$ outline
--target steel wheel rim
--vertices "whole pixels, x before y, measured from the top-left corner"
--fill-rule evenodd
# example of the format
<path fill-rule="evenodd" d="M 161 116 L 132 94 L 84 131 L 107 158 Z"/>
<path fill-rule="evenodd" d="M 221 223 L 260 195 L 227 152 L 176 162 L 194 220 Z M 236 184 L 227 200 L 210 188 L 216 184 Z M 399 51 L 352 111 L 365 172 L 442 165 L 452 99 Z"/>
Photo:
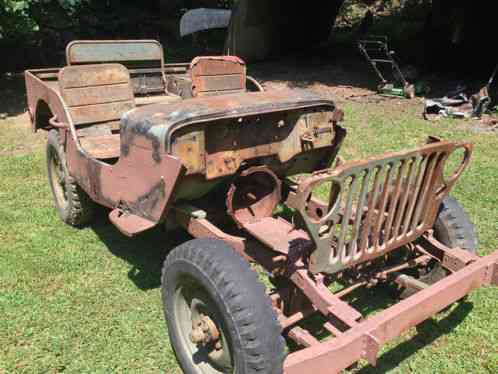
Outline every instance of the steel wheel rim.
<path fill-rule="evenodd" d="M 173 300 L 174 316 L 174 327 L 177 331 L 183 349 L 190 360 L 192 365 L 199 374 L 231 374 L 235 373 L 233 366 L 233 360 L 228 338 L 222 326 L 220 314 L 208 293 L 201 284 L 189 276 L 182 276 L 174 294 Z M 212 342 L 205 344 L 194 344 L 191 339 L 194 321 L 197 321 L 205 316 L 214 323 L 219 333 L 219 338 L 217 342 Z M 221 346 L 221 349 L 214 348 L 218 342 Z"/>
<path fill-rule="evenodd" d="M 65 173 L 60 159 L 56 152 L 51 149 L 50 156 L 49 166 L 49 170 L 51 177 L 51 183 L 57 205 L 63 208 L 67 206 L 68 202 L 67 195 L 67 190 L 65 180 Z"/>

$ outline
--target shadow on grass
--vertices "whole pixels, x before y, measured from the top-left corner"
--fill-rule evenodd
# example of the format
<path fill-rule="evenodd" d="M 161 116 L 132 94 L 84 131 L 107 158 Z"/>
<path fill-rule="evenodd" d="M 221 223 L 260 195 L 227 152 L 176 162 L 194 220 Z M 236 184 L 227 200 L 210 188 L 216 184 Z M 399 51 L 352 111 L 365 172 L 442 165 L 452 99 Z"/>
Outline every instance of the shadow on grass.
<path fill-rule="evenodd" d="M 99 214 L 99 218 L 91 227 L 112 254 L 124 260 L 133 266 L 127 275 L 140 290 L 148 290 L 160 287 L 161 281 L 161 271 L 162 265 L 167 254 L 175 247 L 191 238 L 185 233 L 178 230 L 176 231 L 166 232 L 163 227 L 157 227 L 135 237 L 131 238 L 127 237 L 121 233 L 108 221 L 106 213 Z"/>

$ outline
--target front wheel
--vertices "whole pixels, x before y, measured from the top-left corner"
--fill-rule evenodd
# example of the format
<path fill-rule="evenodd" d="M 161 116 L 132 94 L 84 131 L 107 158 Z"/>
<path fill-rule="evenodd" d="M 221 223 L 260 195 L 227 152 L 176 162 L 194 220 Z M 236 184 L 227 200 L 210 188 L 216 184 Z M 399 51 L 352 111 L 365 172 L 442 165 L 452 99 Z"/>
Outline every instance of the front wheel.
<path fill-rule="evenodd" d="M 477 254 L 478 244 L 478 238 L 473 224 L 461 205 L 456 199 L 449 196 L 445 198 L 441 204 L 437 218 L 433 228 L 435 238 L 449 248 L 459 247 L 472 253 Z M 421 274 L 418 274 L 418 278 L 423 282 L 430 285 L 433 284 L 447 276 L 448 272 L 437 262 L 429 263 L 428 268 L 422 269 Z M 411 295 L 417 291 L 407 287 L 402 293 L 400 297 L 405 298 Z"/>
<path fill-rule="evenodd" d="M 284 341 L 281 335 L 281 329 L 263 285 L 258 280 L 256 274 L 245 260 L 230 247 L 222 241 L 210 239 L 195 239 L 179 246 L 168 255 L 165 261 L 162 274 L 162 296 L 170 340 L 183 371 L 189 374 L 218 374 L 222 373 L 251 374 L 281 374 L 284 354 Z"/>

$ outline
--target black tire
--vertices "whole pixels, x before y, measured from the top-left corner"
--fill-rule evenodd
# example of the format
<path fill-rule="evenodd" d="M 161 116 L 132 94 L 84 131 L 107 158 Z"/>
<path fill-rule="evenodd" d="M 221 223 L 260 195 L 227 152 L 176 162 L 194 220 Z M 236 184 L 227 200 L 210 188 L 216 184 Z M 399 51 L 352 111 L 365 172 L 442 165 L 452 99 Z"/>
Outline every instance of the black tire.
<path fill-rule="evenodd" d="M 478 247 L 478 237 L 473 224 L 461 205 L 459 204 L 457 200 L 449 196 L 444 199 L 439 210 L 439 214 L 434 226 L 434 234 L 437 239 L 448 247 L 459 247 L 473 253 L 477 253 Z"/>
<path fill-rule="evenodd" d="M 440 207 L 438 216 L 434 225 L 434 237 L 449 248 L 459 247 L 472 253 L 477 254 L 478 246 L 478 237 L 475 228 L 470 219 L 458 201 L 450 196 L 448 196 L 443 201 Z M 435 283 L 448 275 L 448 272 L 438 263 L 431 263 L 418 278 L 423 282 L 430 285 Z M 401 294 L 401 298 L 405 298 L 410 296 L 417 291 L 406 287 Z"/>
<path fill-rule="evenodd" d="M 47 147 L 46 147 L 48 178 L 54 200 L 55 206 L 61 219 L 66 223 L 72 226 L 79 227 L 89 223 L 92 219 L 94 214 L 94 203 L 81 187 L 77 184 L 73 177 L 70 176 L 67 168 L 65 152 L 59 140 L 59 136 L 57 130 L 51 130 L 48 135 Z"/>
<path fill-rule="evenodd" d="M 247 262 L 229 246 L 220 240 L 210 239 L 196 239 L 178 246 L 166 258 L 162 272 L 162 297 L 170 340 L 178 360 L 184 372 L 190 374 L 222 373 L 227 372 L 241 374 L 281 374 L 283 365 L 285 341 L 281 335 L 281 329 L 269 299 L 265 292 L 265 288 Z M 191 306 L 200 299 L 206 298 L 206 304 L 212 308 L 204 313 L 213 320 L 223 339 L 223 352 L 228 349 L 231 364 L 220 370 L 207 356 L 213 352 L 213 347 L 195 345 L 189 340 L 193 329 L 188 332 L 188 321 L 182 325 L 180 321 L 186 318 L 181 305 Z M 192 288 L 190 298 L 178 295 L 188 294 L 185 289 Z M 189 315 L 194 320 L 194 312 Z M 183 330 L 180 325 L 187 327 Z"/>

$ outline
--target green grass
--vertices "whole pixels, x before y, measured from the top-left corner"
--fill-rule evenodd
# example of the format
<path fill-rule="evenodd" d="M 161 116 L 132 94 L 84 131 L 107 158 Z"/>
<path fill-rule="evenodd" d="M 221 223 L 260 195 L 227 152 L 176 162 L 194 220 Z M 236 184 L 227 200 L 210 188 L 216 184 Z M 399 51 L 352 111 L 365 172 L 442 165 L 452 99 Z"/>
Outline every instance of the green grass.
<path fill-rule="evenodd" d="M 167 235 L 158 229 L 131 240 L 121 236 L 103 214 L 93 226 L 80 230 L 62 224 L 53 208 L 46 175 L 42 141 L 29 136 L 26 117 L 11 117 L 0 121 L 0 373 L 43 373 L 47 372 L 92 373 L 129 372 L 150 373 L 157 372 L 180 373 L 167 336 L 162 314 L 159 288 L 161 264 L 168 250 L 186 238 L 176 233 Z M 474 160 L 452 194 L 462 203 L 476 225 L 480 236 L 481 254 L 488 254 L 498 247 L 498 137 L 496 133 L 478 134 L 468 131 L 469 123 L 444 121 L 433 124 L 420 120 L 420 103 L 395 100 L 378 104 L 344 103 L 349 134 L 340 154 L 348 160 L 419 145 L 429 133 L 451 139 L 469 139 L 476 144 Z M 498 373 L 498 288 L 483 288 L 472 294 L 466 303 L 461 304 L 421 325 L 418 335 L 413 328 L 408 334 L 385 347 L 376 370 L 362 363 L 352 371 L 362 373 Z M 382 298 L 368 292 L 374 310 Z M 25 141 L 38 143 L 26 148 Z"/>

